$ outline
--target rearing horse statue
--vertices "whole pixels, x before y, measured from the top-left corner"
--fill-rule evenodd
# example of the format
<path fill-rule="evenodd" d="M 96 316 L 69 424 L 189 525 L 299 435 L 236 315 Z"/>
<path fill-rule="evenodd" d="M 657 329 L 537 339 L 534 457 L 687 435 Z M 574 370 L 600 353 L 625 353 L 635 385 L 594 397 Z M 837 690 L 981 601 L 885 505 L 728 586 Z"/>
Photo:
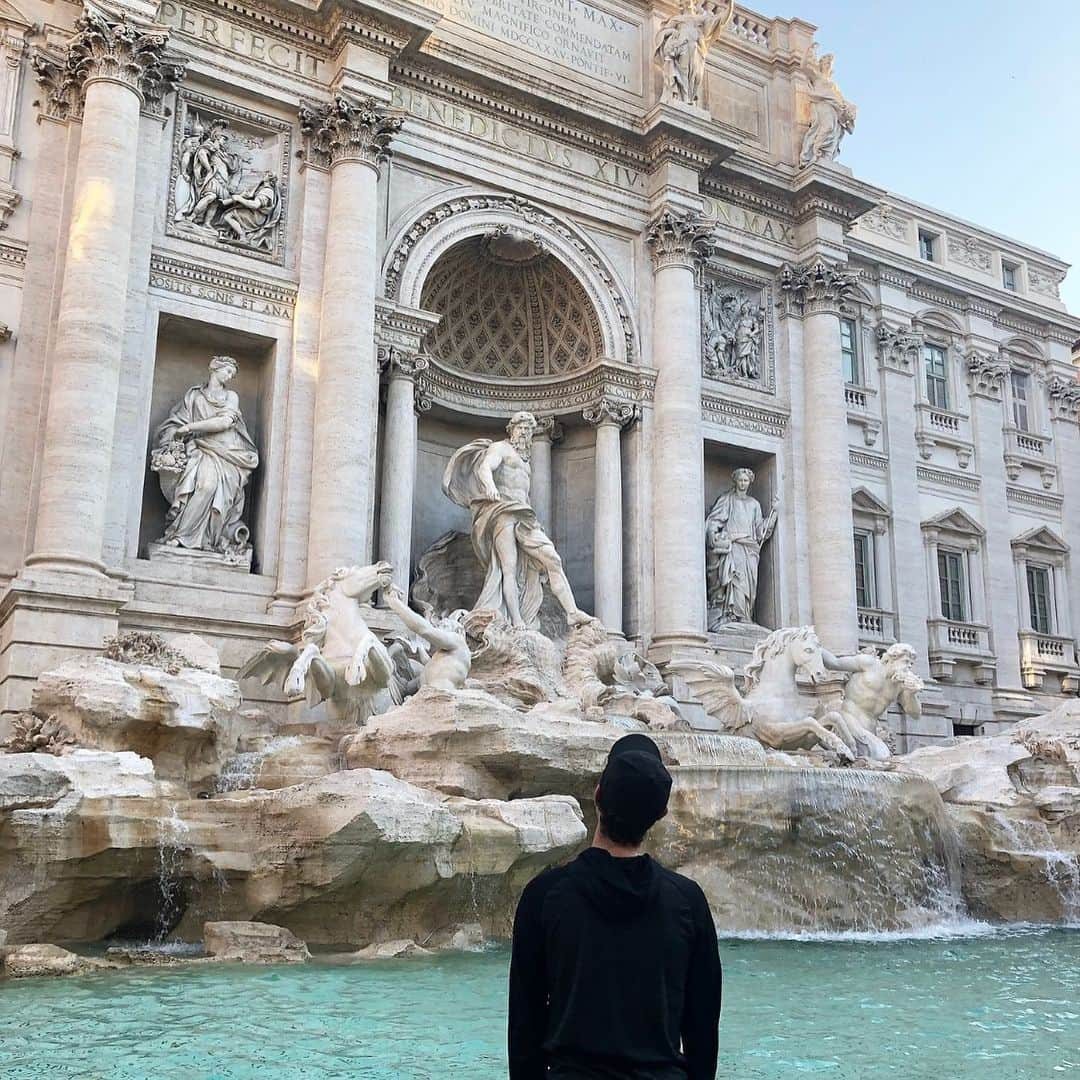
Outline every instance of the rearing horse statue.
<path fill-rule="evenodd" d="M 731 733 L 755 738 L 767 747 L 782 751 L 820 747 L 834 752 L 846 763 L 855 759 L 845 740 L 807 714 L 796 685 L 796 672 L 803 671 L 814 684 L 826 675 L 821 645 L 812 626 L 776 630 L 759 642 L 745 671 L 747 690 L 744 696 L 736 689 L 734 671 L 727 666 L 708 661 L 680 660 L 669 664 L 668 673 L 682 677 L 708 713 Z"/>

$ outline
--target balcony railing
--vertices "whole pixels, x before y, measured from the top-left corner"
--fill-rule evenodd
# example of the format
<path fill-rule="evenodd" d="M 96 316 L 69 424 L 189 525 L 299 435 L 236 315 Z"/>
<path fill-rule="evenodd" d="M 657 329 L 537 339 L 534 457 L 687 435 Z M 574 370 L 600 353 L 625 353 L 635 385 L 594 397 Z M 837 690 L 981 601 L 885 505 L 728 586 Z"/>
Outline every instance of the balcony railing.
<path fill-rule="evenodd" d="M 890 644 L 895 642 L 895 614 L 880 609 L 860 607 L 857 612 L 857 618 L 860 642 L 879 644 Z"/>
<path fill-rule="evenodd" d="M 993 679 L 994 661 L 990 643 L 990 630 L 988 625 L 948 620 L 943 618 L 933 618 L 928 620 L 929 655 L 931 671 L 936 678 L 949 680 L 957 663 L 974 665 L 976 682 L 989 682 Z"/>
<path fill-rule="evenodd" d="M 1073 639 L 1056 635 L 1042 634 L 1032 631 L 1020 631 L 1019 637 L 1022 665 L 1039 667 L 1054 670 L 1066 670 L 1071 671 L 1077 668 L 1076 645 Z"/>

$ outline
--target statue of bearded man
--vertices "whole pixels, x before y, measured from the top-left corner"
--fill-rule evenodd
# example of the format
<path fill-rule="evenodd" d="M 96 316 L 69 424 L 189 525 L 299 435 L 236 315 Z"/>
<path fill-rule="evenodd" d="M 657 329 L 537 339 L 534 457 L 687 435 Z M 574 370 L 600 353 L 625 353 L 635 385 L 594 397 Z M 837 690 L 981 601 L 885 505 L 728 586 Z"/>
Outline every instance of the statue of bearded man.
<path fill-rule="evenodd" d="M 472 610 L 494 610 L 516 627 L 537 628 L 542 597 L 543 579 L 546 575 L 550 589 L 564 610 L 571 626 L 582 623 L 589 617 L 578 609 L 558 551 L 539 523 L 529 500 L 531 477 L 531 448 L 537 420 L 530 412 L 517 412 L 508 423 L 506 440 L 476 439 L 454 453 L 443 474 L 443 492 L 455 503 L 468 509 L 472 516 L 471 540 L 477 557 L 487 571 L 481 594 Z"/>

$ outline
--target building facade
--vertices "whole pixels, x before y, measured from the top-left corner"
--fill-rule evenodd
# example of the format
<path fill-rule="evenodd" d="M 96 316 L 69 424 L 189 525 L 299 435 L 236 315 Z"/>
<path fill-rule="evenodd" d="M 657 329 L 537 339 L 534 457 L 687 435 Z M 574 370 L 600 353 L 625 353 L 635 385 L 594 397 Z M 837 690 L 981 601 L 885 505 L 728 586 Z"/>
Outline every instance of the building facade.
<path fill-rule="evenodd" d="M 835 159 L 856 121 L 807 25 L 719 3 L 681 7 L 630 0 L 441 0 L 323 3 L 122 0 L 103 6 L 4 0 L 0 143 L 0 712 L 22 709 L 41 670 L 124 629 L 199 633 L 213 642 L 232 671 L 268 639 L 296 636 L 309 590 L 338 566 L 388 560 L 401 587 L 460 559 L 469 514 L 444 496 L 440 477 L 452 451 L 526 409 L 541 419 L 532 451 L 532 502 L 560 551 L 579 604 L 663 663 L 689 653 L 740 662 L 760 630 L 812 622 L 834 653 L 909 641 L 929 686 L 921 721 L 897 720 L 906 742 L 990 730 L 1079 691 L 1080 576 L 1070 546 L 1080 534 L 1080 392 L 1070 351 L 1080 329 L 1058 296 L 1067 267 L 1060 259 L 863 183 Z M 187 424 L 209 433 L 222 415 L 229 433 L 213 455 L 213 483 L 185 468 Z M 730 507 L 760 507 L 754 536 L 737 535 L 734 579 Z M 284 710 L 271 691 L 244 685 L 250 699 Z M 231 374 L 206 376 L 211 357 L 233 357 Z M 737 469 L 753 470 L 749 491 L 732 492 Z"/>

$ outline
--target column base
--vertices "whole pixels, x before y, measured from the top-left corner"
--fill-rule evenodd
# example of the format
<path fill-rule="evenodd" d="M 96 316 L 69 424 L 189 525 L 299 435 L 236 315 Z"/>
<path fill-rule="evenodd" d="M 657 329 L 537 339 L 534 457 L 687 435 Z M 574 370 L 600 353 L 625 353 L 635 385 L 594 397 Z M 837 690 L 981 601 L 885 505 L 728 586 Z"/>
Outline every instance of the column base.
<path fill-rule="evenodd" d="M 76 656 L 100 654 L 105 638 L 118 632 L 119 612 L 133 596 L 134 587 L 100 575 L 58 571 L 37 566 L 25 569 L 10 582 L 0 598 L 0 713 L 20 711 L 28 707 L 34 683 L 42 672 Z"/>

